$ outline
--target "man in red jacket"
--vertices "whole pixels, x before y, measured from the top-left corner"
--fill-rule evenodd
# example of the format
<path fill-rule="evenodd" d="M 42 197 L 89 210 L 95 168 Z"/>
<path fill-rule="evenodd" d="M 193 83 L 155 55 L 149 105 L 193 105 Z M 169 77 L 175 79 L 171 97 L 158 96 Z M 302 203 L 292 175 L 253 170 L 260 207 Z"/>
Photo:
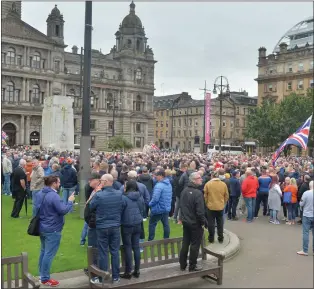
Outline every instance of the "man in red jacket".
<path fill-rule="evenodd" d="M 259 189 L 259 184 L 257 179 L 253 174 L 253 173 L 249 168 L 246 172 L 246 177 L 243 182 L 241 187 L 243 196 L 247 209 L 248 212 L 247 217 L 247 222 L 250 223 L 253 221 L 253 215 L 255 211 L 256 198 L 258 187 Z"/>

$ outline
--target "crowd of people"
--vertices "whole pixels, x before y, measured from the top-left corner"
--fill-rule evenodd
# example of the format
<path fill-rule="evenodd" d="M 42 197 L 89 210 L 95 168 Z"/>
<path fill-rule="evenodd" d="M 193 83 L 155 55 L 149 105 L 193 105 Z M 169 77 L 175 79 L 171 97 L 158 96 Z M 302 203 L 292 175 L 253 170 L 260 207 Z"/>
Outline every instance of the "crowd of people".
<path fill-rule="evenodd" d="M 112 283 L 118 283 L 121 278 L 140 278 L 141 243 L 146 239 L 143 222 L 148 221 L 148 241 L 154 240 L 156 227 L 160 221 L 163 226 L 163 238 L 169 238 L 171 234 L 169 220 L 183 226 L 183 243 L 179 258 L 181 270 L 197 271 L 202 269 L 196 262 L 205 227 L 208 231 L 208 242 L 214 244 L 216 230 L 219 244 L 224 242 L 224 220 L 238 221 L 241 215 L 246 215 L 246 222 L 251 223 L 258 218 L 262 207 L 262 215 L 268 216 L 271 224 L 278 225 L 283 221 L 288 225 L 303 224 L 303 250 L 296 252 L 304 256 L 308 256 L 309 233 L 313 228 L 313 195 L 314 161 L 311 157 L 280 157 L 274 167 L 270 157 L 255 155 L 214 155 L 210 158 L 205 154 L 186 154 L 153 152 L 149 154 L 139 153 L 111 153 L 91 152 L 91 174 L 85 189 L 86 204 L 84 217 L 85 221 L 81 232 L 80 245 L 84 246 L 87 238 L 88 246 L 98 247 L 99 253 L 99 266 L 101 270 L 108 271 L 108 251 L 111 255 Z M 8 150 L 2 153 L 2 194 L 15 198 L 11 218 L 18 218 L 25 199 L 31 197 L 33 206 L 33 217 L 39 212 L 41 249 L 39 263 L 40 278 L 42 285 L 57 286 L 59 282 L 50 278 L 50 267 L 59 247 L 65 214 L 72 212 L 79 186 L 78 173 L 80 169 L 79 156 L 69 152 L 19 150 Z M 119 252 L 121 241 L 124 247 L 125 257 L 125 273 L 120 274 L 120 259 Z M 94 283 L 102 282 L 101 278 L 96 277 L 90 280 Z M 190 250 L 189 261 L 186 260 Z M 283 215 L 280 221 L 281 211 Z M 134 270 L 132 265 L 134 258 Z"/>

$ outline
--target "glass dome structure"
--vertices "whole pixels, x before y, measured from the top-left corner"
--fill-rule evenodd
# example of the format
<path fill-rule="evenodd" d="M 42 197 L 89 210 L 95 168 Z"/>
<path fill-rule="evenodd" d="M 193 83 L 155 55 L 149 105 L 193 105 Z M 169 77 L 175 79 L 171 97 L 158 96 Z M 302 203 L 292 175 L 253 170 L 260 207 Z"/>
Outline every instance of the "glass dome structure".
<path fill-rule="evenodd" d="M 298 47 L 303 47 L 308 43 L 309 45 L 313 45 L 313 25 L 314 17 L 312 16 L 298 23 L 285 33 L 282 37 L 278 42 L 273 51 L 273 53 L 277 53 L 280 49 L 279 45 L 284 42 L 288 45 L 287 50 L 294 48 L 297 44 Z"/>

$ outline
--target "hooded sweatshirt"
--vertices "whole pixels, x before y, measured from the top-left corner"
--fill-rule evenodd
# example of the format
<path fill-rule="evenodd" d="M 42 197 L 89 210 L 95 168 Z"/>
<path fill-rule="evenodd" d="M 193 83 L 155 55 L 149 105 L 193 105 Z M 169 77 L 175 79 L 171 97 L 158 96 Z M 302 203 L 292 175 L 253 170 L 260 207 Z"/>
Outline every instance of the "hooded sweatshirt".
<path fill-rule="evenodd" d="M 143 220 L 144 208 L 144 202 L 143 198 L 138 191 L 132 192 L 134 191 L 132 191 L 125 194 L 123 194 L 122 197 L 123 206 L 121 220 L 121 225 L 128 227 L 129 227 L 141 224 Z"/>

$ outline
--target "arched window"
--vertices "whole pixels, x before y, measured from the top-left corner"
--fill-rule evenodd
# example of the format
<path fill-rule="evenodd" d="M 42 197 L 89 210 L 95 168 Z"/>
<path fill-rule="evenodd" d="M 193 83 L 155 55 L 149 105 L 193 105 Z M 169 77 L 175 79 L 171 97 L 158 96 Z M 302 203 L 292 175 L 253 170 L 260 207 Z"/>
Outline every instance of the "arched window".
<path fill-rule="evenodd" d="M 127 45 L 128 48 L 131 48 L 132 42 L 129 38 L 128 40 Z"/>
<path fill-rule="evenodd" d="M 15 65 L 15 57 L 16 59 L 15 49 L 13 48 L 9 48 L 8 53 L 7 51 L 6 63 L 10 65 Z"/>
<path fill-rule="evenodd" d="M 113 97 L 112 93 L 108 93 L 108 95 L 106 103 L 106 108 L 108 109 L 112 109 L 114 104 L 113 103 Z"/>
<path fill-rule="evenodd" d="M 37 52 L 35 52 L 33 56 L 32 63 L 32 67 L 37 68 L 41 68 L 41 57 L 39 53 Z"/>
<path fill-rule="evenodd" d="M 140 50 L 141 46 L 140 48 L 141 40 L 139 39 L 137 39 L 136 46 L 137 51 L 141 51 Z"/>
<path fill-rule="evenodd" d="M 38 85 L 33 85 L 32 94 L 32 103 L 40 103 L 40 90 Z"/>
<path fill-rule="evenodd" d="M 136 98 L 136 103 L 135 107 L 136 105 L 135 110 L 137 111 L 141 111 L 141 97 L 139 94 Z"/>
<path fill-rule="evenodd" d="M 5 100 L 10 102 L 14 102 L 14 83 L 12 82 L 8 82 L 6 86 L 5 95 Z"/>

